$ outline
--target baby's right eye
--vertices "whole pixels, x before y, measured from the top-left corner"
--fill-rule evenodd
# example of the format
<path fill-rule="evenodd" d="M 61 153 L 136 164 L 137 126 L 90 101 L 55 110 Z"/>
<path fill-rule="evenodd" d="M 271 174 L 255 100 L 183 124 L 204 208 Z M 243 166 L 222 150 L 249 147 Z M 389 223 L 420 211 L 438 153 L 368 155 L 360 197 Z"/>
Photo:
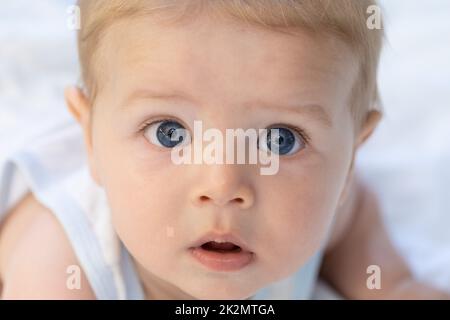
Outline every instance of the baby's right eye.
<path fill-rule="evenodd" d="M 163 120 L 151 123 L 144 128 L 144 134 L 148 139 L 152 143 L 159 146 L 167 148 L 172 148 L 182 143 L 182 142 L 186 143 L 190 142 L 190 137 L 187 129 L 186 129 L 178 122 L 174 120 Z"/>

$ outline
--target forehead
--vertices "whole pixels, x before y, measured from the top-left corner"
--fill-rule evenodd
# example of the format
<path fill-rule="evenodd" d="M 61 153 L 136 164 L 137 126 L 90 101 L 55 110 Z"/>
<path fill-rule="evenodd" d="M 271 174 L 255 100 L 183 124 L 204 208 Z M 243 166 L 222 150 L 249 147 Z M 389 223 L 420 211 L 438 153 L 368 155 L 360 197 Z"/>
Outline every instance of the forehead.
<path fill-rule="evenodd" d="M 329 100 L 344 99 L 350 90 L 357 71 L 355 59 L 349 48 L 341 41 L 331 37 L 315 37 L 305 32 L 298 30 L 292 35 L 229 21 L 213 21 L 205 17 L 179 25 L 163 25 L 156 23 L 149 16 L 123 20 L 112 25 L 106 32 L 101 45 L 101 62 L 105 82 L 102 86 L 117 95 L 125 95 L 133 90 L 149 88 L 156 91 L 170 89 L 188 93 L 200 101 L 210 101 L 217 99 L 231 103 L 237 103 L 243 99 L 270 100 L 274 98 L 302 98 L 306 100 Z M 330 101 L 310 101 L 325 104 Z M 118 102 L 122 97 L 116 96 Z"/>

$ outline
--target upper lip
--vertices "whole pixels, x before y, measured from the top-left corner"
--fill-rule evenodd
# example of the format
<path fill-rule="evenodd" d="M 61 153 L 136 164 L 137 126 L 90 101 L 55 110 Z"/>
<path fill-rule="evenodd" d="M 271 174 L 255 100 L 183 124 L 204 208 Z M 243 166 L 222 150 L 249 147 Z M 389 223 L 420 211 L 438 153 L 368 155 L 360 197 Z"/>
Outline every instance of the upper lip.
<path fill-rule="evenodd" d="M 234 244 L 240 247 L 243 251 L 247 251 L 251 252 L 251 251 L 245 242 L 240 238 L 234 234 L 230 233 L 209 232 L 201 237 L 192 244 L 191 247 L 192 248 L 198 247 L 206 243 L 211 241 L 222 242 L 229 242 Z"/>

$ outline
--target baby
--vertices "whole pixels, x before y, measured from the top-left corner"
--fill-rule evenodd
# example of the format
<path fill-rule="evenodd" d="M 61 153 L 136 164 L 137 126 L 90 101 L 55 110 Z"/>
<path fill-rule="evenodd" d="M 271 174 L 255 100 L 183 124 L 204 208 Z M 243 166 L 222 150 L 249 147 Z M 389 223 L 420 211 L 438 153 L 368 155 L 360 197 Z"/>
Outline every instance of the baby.
<path fill-rule="evenodd" d="M 250 299 L 263 288 L 298 272 L 315 256 L 321 257 L 320 276 L 344 297 L 354 299 L 403 298 L 449 298 L 445 294 L 413 279 L 408 267 L 390 242 L 382 222 L 376 197 L 353 171 L 356 151 L 370 136 L 381 119 L 376 83 L 377 67 L 382 45 L 383 30 L 368 27 L 368 8 L 376 4 L 371 0 L 171 0 L 80 0 L 81 24 L 78 40 L 83 86 L 68 88 L 65 93 L 68 108 L 83 130 L 90 176 L 106 193 L 115 232 L 131 258 L 146 299 Z M 88 276 L 82 271 L 80 290 L 67 290 L 67 265 L 79 265 L 79 259 L 61 225 L 48 208 L 30 193 L 10 213 L 0 229 L 0 270 L 3 298 L 99 299 Z M 256 129 L 257 154 L 276 154 L 277 170 L 269 174 L 261 174 L 261 164 L 209 161 L 174 163 L 174 152 L 187 152 L 188 148 L 207 144 L 193 131 L 196 123 L 215 138 L 229 129 Z M 374 288 L 368 280 L 373 267 L 382 279 Z M 216 157 L 222 148 L 215 148 L 213 153 Z"/>

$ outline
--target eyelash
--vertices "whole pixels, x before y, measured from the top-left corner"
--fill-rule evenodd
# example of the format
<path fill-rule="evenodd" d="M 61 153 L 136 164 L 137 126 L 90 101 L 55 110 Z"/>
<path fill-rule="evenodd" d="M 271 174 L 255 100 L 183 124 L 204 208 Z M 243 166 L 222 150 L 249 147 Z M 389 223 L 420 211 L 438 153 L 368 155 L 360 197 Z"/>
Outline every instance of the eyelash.
<path fill-rule="evenodd" d="M 269 129 L 272 128 L 281 127 L 285 127 L 296 132 L 304 141 L 307 146 L 310 142 L 310 136 L 302 129 L 294 125 L 286 124 L 279 123 L 279 124 L 272 125 Z"/>
<path fill-rule="evenodd" d="M 156 123 L 164 121 L 175 121 L 180 122 L 179 120 L 169 117 L 163 117 L 151 120 L 150 120 L 144 123 L 139 127 L 138 131 L 139 133 L 145 131 L 146 128 Z"/>
<path fill-rule="evenodd" d="M 279 123 L 281 124 L 277 124 L 270 126 L 273 128 L 278 126 L 283 127 L 285 127 L 294 131 L 302 138 L 307 145 L 310 143 L 310 136 L 302 129 L 294 125 L 284 124 Z M 179 122 L 183 124 L 182 122 L 174 118 L 170 117 L 160 117 L 162 118 L 158 118 L 155 120 L 150 120 L 141 125 L 138 130 L 138 134 L 144 131 L 150 126 L 156 123 L 164 121 L 175 121 Z"/>

